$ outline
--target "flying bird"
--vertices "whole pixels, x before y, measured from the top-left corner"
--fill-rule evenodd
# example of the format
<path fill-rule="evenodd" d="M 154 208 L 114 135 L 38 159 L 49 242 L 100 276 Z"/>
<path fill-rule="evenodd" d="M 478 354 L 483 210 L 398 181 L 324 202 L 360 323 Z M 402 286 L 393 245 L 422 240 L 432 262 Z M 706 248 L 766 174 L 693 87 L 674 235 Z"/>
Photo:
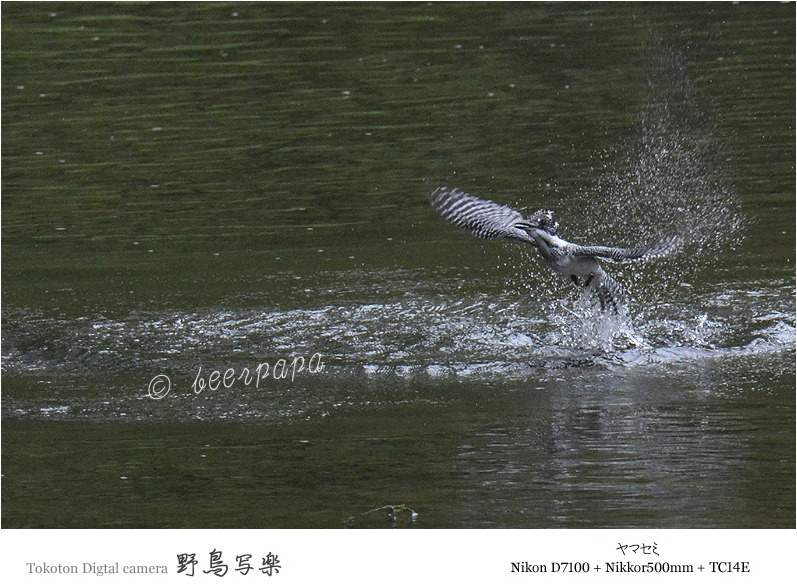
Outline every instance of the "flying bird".
<path fill-rule="evenodd" d="M 459 190 L 440 187 L 432 193 L 432 205 L 445 219 L 483 239 L 495 239 L 506 238 L 534 246 L 554 272 L 569 279 L 578 286 L 588 287 L 596 292 L 603 310 L 609 308 L 616 313 L 618 300 L 622 294 L 622 286 L 602 268 L 598 260 L 621 263 L 665 256 L 675 251 L 680 246 L 676 238 L 666 239 L 655 245 L 635 248 L 624 248 L 601 246 L 585 246 L 567 241 L 558 235 L 559 224 L 550 210 L 539 210 L 527 218 L 513 208 L 475 197 Z"/>

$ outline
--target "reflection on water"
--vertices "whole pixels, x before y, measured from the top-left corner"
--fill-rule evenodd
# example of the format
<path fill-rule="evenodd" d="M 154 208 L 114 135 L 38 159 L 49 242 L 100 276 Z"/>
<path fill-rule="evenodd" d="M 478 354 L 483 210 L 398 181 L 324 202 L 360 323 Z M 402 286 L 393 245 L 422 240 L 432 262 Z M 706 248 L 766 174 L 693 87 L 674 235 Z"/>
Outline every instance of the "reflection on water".
<path fill-rule="evenodd" d="M 3 525 L 8 526 L 186 526 L 339 527 L 355 516 L 405 504 L 418 527 L 794 526 L 794 7 L 614 5 L 363 5 L 266 3 L 230 10 L 226 5 L 3 5 Z M 569 240 L 629 246 L 678 234 L 686 247 L 668 259 L 606 268 L 629 290 L 619 315 L 601 314 L 595 298 L 550 274 L 530 249 L 475 240 L 442 221 L 429 207 L 428 195 L 443 183 L 510 205 L 554 209 Z M 325 368 L 250 382 L 223 378 L 319 354 Z M 169 376 L 168 395 L 154 400 L 147 388 L 156 376 Z M 197 391 L 195 381 L 217 371 L 216 385 Z M 366 515 L 359 526 L 390 525 Z"/>

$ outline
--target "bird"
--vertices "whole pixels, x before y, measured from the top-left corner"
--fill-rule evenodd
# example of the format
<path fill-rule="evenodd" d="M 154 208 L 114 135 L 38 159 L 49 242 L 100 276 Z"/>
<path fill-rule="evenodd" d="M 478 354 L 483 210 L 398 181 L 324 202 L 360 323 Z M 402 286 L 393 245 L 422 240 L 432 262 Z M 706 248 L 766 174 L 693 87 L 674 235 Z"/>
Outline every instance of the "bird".
<path fill-rule="evenodd" d="M 567 241 L 558 234 L 559 224 L 551 210 L 541 209 L 526 218 L 518 211 L 510 207 L 473 196 L 463 191 L 442 186 L 432 192 L 432 206 L 443 218 L 483 239 L 508 239 L 536 247 L 544 260 L 555 273 L 569 279 L 577 286 L 590 287 L 597 295 L 603 312 L 609 309 L 614 313 L 618 313 L 618 302 L 623 292 L 621 285 L 603 269 L 599 260 L 621 263 L 666 256 L 678 249 L 679 241 L 675 238 L 667 238 L 654 245 L 631 248 L 600 246 L 585 246 Z"/>

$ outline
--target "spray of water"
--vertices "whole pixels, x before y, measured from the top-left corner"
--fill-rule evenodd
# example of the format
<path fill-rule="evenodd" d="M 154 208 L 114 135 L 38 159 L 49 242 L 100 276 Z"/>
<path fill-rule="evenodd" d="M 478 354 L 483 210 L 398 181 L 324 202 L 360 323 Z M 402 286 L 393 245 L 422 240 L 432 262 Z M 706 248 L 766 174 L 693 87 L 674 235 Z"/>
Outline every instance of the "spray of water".
<path fill-rule="evenodd" d="M 648 98 L 637 128 L 628 142 L 617 150 L 613 157 L 604 156 L 602 167 L 596 171 L 594 183 L 587 188 L 584 197 L 598 204 L 592 220 L 610 234 L 622 235 L 631 242 L 650 243 L 671 236 L 676 236 L 680 244 L 680 254 L 663 259 L 645 268 L 645 280 L 656 280 L 656 288 L 644 288 L 645 294 L 635 291 L 636 301 L 653 305 L 670 297 L 674 288 L 691 279 L 720 255 L 736 247 L 742 236 L 743 217 L 737 197 L 724 181 L 724 160 L 709 117 L 699 108 L 682 53 L 661 48 L 652 66 L 648 86 Z M 631 272 L 627 277 L 632 287 L 642 283 L 642 272 Z"/>
<path fill-rule="evenodd" d="M 734 249 L 741 242 L 744 219 L 738 199 L 723 177 L 726 163 L 709 117 L 700 107 L 696 92 L 690 80 L 683 53 L 654 46 L 644 104 L 637 123 L 614 149 L 598 154 L 580 192 L 558 198 L 555 208 L 569 211 L 568 232 L 584 236 L 584 243 L 626 246 L 650 245 L 666 241 L 677 243 L 677 252 L 648 263 L 606 264 L 606 269 L 625 286 L 624 303 L 617 316 L 600 312 L 592 292 L 580 292 L 557 277 L 548 276 L 532 248 L 512 252 L 513 263 L 522 269 L 512 286 L 523 289 L 538 302 L 552 329 L 546 336 L 546 342 L 561 348 L 607 354 L 626 349 L 646 349 L 652 346 L 699 342 L 701 337 L 663 341 L 657 325 L 663 321 L 689 321 L 689 317 L 672 317 L 672 300 L 680 300 L 687 309 L 692 288 L 719 257 Z M 705 325 L 685 325 L 683 329 L 666 328 L 677 339 L 679 332 L 698 333 Z M 588 209 L 589 214 L 582 218 L 571 213 Z"/>

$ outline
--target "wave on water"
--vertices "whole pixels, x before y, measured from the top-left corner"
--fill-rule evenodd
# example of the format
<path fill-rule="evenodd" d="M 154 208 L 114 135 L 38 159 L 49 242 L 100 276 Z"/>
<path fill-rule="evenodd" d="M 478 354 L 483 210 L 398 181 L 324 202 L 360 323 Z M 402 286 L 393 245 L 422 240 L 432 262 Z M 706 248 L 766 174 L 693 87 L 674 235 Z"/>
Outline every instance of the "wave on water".
<path fill-rule="evenodd" d="M 456 402 L 459 393 L 485 385 L 515 384 L 533 389 L 566 379 L 579 389 L 684 373 L 703 383 L 706 390 L 734 390 L 736 381 L 762 371 L 783 376 L 793 373 L 795 326 L 791 286 L 762 288 L 760 284 L 742 284 L 682 300 L 683 304 L 640 309 L 627 305 L 616 315 L 601 312 L 595 299 L 584 293 L 546 303 L 510 292 L 461 295 L 458 291 L 429 296 L 428 289 L 441 286 L 434 272 L 373 272 L 369 284 L 393 284 L 379 301 L 360 303 L 343 302 L 298 308 L 211 310 L 188 312 L 135 312 L 123 317 L 52 318 L 27 309 L 3 310 L 3 417 L 95 421 L 185 421 L 282 422 L 383 404 Z M 324 370 L 285 381 L 264 381 L 262 385 L 193 390 L 192 383 L 200 373 L 207 381 L 212 371 L 233 370 L 237 377 L 263 363 L 273 366 L 302 357 L 307 362 L 315 353 L 321 354 Z M 153 401 L 148 385 L 161 373 L 172 378 L 169 397 Z M 452 396 L 445 391 L 450 384 L 467 386 Z M 336 283 L 350 284 L 354 277 L 337 274 Z"/>
<path fill-rule="evenodd" d="M 560 367 L 593 365 L 613 367 L 751 354 L 774 353 L 794 350 L 794 317 L 788 304 L 790 292 L 785 288 L 766 291 L 735 289 L 689 301 L 689 305 L 634 311 L 625 306 L 618 315 L 601 312 L 588 292 L 544 305 L 503 295 L 472 295 L 465 299 L 408 297 L 390 302 L 336 305 L 282 310 L 247 310 L 160 314 L 135 313 L 122 320 L 93 317 L 65 320 L 37 317 L 35 312 L 21 310 L 5 316 L 3 371 L 7 374 L 41 373 L 56 374 L 124 373 L 168 367 L 190 371 L 197 365 L 232 365 L 321 352 L 330 375 L 419 374 L 515 378 L 527 376 L 530 369 L 545 370 Z"/>

